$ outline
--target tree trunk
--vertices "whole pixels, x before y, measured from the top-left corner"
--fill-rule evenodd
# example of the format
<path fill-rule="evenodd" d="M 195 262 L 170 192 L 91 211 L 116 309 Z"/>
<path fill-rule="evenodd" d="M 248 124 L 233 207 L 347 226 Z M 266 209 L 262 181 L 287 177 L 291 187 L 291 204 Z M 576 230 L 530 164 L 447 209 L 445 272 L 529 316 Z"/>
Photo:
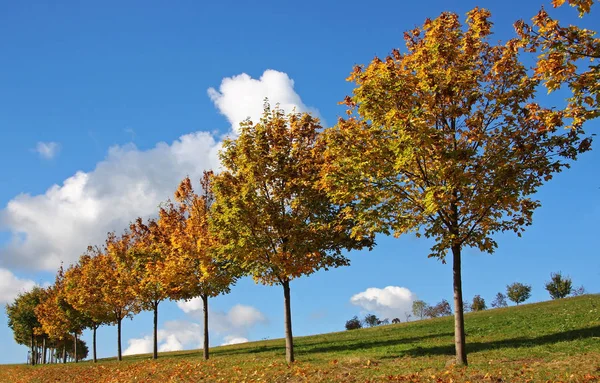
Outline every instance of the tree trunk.
<path fill-rule="evenodd" d="M 99 326 L 94 324 L 93 327 L 93 362 L 96 363 L 97 363 L 97 359 L 96 344 L 96 332 L 98 327 Z"/>
<path fill-rule="evenodd" d="M 463 305 L 462 288 L 461 267 L 461 248 L 458 244 L 452 247 L 453 259 L 453 282 L 454 288 L 455 334 L 456 364 L 461 365 L 468 365 L 465 344 L 464 320 Z"/>
<path fill-rule="evenodd" d="M 204 360 L 208 360 L 209 358 L 209 341 L 208 318 L 208 296 L 206 295 L 201 295 L 201 296 L 203 303 L 204 325 L 204 333 L 203 348 L 203 352 Z"/>
<path fill-rule="evenodd" d="M 31 333 L 31 364 L 32 366 L 36 364 L 35 344 L 35 337 L 33 331 Z"/>
<path fill-rule="evenodd" d="M 292 325 L 291 310 L 290 291 L 289 280 L 282 283 L 284 291 L 284 303 L 285 309 L 284 316 L 285 328 L 286 350 L 286 360 L 289 364 L 294 362 L 294 349 L 293 344 Z"/>
<path fill-rule="evenodd" d="M 121 326 L 122 318 L 119 317 L 117 321 L 118 335 L 118 361 L 122 361 L 122 357 L 121 340 Z"/>
<path fill-rule="evenodd" d="M 66 346 L 66 342 L 65 340 L 63 347 L 63 364 L 66 364 L 67 362 L 67 355 Z"/>
<path fill-rule="evenodd" d="M 154 323 L 153 332 L 153 359 L 158 359 L 158 345 L 157 336 L 158 316 L 158 302 L 154 302 L 154 320 L 153 325 Z"/>
<path fill-rule="evenodd" d="M 47 353 L 46 340 L 46 336 L 44 336 L 43 339 L 43 348 L 42 363 L 45 364 L 46 364 L 47 358 Z"/>
<path fill-rule="evenodd" d="M 77 333 L 74 333 L 74 337 L 73 335 L 74 341 L 74 349 L 73 347 L 74 353 L 74 359 L 75 363 L 78 363 L 77 345 Z"/>

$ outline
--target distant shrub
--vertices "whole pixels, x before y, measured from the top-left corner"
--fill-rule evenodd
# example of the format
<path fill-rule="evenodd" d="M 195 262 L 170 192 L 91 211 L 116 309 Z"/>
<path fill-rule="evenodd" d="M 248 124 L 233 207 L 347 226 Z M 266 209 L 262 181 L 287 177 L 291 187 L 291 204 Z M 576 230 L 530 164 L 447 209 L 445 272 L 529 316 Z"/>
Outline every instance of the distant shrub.
<path fill-rule="evenodd" d="M 350 330 L 359 329 L 363 327 L 361 322 L 356 315 L 354 317 L 346 322 L 345 326 L 346 330 Z"/>
<path fill-rule="evenodd" d="M 558 299 L 566 297 L 572 293 L 572 282 L 570 278 L 562 276 L 561 272 L 556 273 L 551 273 L 551 280 L 545 284 L 545 288 L 549 293 L 552 299 Z"/>
<path fill-rule="evenodd" d="M 573 291 L 571 293 L 572 296 L 578 296 L 585 295 L 586 293 L 586 291 L 583 285 L 575 289 L 573 289 Z"/>
<path fill-rule="evenodd" d="M 379 321 L 378 324 L 379 325 L 389 325 L 390 323 L 390 322 L 389 318 L 385 318 L 385 319 Z"/>
<path fill-rule="evenodd" d="M 427 303 L 421 300 L 414 300 L 412 306 L 412 312 L 417 318 L 422 319 L 427 316 L 426 315 L 426 311 L 429 306 Z"/>
<path fill-rule="evenodd" d="M 472 311 L 481 311 L 486 309 L 487 307 L 484 298 L 483 299 L 480 295 L 476 295 L 473 299 L 471 306 Z"/>
<path fill-rule="evenodd" d="M 531 294 L 532 287 L 521 283 L 516 282 L 507 286 L 507 295 L 510 300 L 514 302 L 518 305 L 523 302 L 530 298 Z"/>
<path fill-rule="evenodd" d="M 507 307 L 508 305 L 506 301 L 506 296 L 500 292 L 498 292 L 494 300 L 492 302 L 490 307 L 497 308 Z"/>
<path fill-rule="evenodd" d="M 452 311 L 450 305 L 447 300 L 446 301 L 445 299 L 440 302 L 434 306 L 428 306 L 425 310 L 425 316 L 432 318 L 440 317 L 444 316 L 448 316 L 452 314 Z"/>
<path fill-rule="evenodd" d="M 379 319 L 376 315 L 372 314 L 367 314 L 364 319 L 363 322 L 365 326 L 370 327 L 374 327 L 380 324 L 381 321 Z"/>
<path fill-rule="evenodd" d="M 392 320 L 392 324 L 396 324 L 401 323 L 401 320 L 399 318 L 395 318 L 393 319 Z"/>

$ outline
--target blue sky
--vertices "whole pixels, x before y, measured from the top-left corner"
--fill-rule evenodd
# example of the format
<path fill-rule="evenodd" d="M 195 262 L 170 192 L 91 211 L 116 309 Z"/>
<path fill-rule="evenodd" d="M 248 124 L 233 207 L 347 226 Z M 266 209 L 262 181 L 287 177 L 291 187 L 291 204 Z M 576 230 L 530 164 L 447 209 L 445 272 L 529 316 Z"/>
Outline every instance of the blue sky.
<path fill-rule="evenodd" d="M 87 244 L 98 244 L 109 230 L 120 230 L 138 215 L 152 215 L 158 202 L 170 197 L 180 179 L 189 174 L 197 179 L 203 168 L 215 167 L 218 143 L 236 122 L 259 113 L 264 96 L 287 107 L 314 112 L 331 125 L 345 110 L 336 103 L 353 89 L 344 81 L 353 66 L 402 46 L 402 33 L 445 10 L 463 14 L 476 5 L 491 9 L 498 41 L 513 37 L 512 21 L 533 16 L 542 4 L 550 8 L 549 1 L 481 1 L 361 2 L 241 2 L 237 1 L 204 2 L 182 1 L 170 6 L 163 2 L 33 2 L 4 3 L 0 18 L 0 164 L 0 299 L 4 305 L 21 288 L 52 282 L 58 261 L 72 262 Z M 499 248 L 493 256 L 467 249 L 463 269 L 465 299 L 480 293 L 488 302 L 510 282 L 519 281 L 533 285 L 532 302 L 550 298 L 542 286 L 552 272 L 561 271 L 591 292 L 599 292 L 599 273 L 600 155 L 597 150 L 584 155 L 571 169 L 558 175 L 537 193 L 543 205 L 534 215 L 534 223 L 520 239 L 510 234 L 498 235 Z M 342 330 L 345 320 L 372 310 L 382 317 L 404 312 L 403 305 L 416 297 L 431 303 L 452 298 L 451 267 L 426 257 L 432 242 L 408 236 L 399 239 L 380 237 L 374 251 L 352 252 L 352 266 L 320 273 L 292 282 L 292 311 L 295 336 Z M 244 278 L 226 295 L 210 301 L 214 326 L 211 346 L 242 339 L 254 340 L 283 337 L 283 294 L 280 286 L 264 287 Z M 159 324 L 164 348 L 196 348 L 201 341 L 196 301 L 186 304 L 170 302 L 161 305 Z M 151 314 L 143 313 L 124 323 L 124 349 L 147 350 L 152 323 Z M 0 315 L 0 363 L 24 362 L 27 349 L 14 343 L 3 311 Z M 116 354 L 116 328 L 104 327 L 99 330 L 99 357 Z M 590 18 L 578 21 L 574 10 L 565 8 L 551 14 L 598 31 L 600 23 Z M 587 124 L 589 132 L 598 130 L 598 121 Z M 561 102 L 557 95 L 548 102 Z M 381 290 L 388 286 L 405 288 Z"/>

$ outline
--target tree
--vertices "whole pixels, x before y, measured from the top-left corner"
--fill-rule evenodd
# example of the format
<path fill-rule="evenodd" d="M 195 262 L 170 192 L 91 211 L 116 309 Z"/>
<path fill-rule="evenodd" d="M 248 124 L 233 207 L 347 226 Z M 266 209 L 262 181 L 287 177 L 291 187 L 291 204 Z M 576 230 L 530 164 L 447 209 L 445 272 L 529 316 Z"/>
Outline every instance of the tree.
<path fill-rule="evenodd" d="M 13 303 L 6 305 L 6 310 L 9 328 L 13 330 L 15 340 L 18 344 L 29 345 L 31 350 L 31 364 L 34 365 L 36 360 L 36 352 L 35 341 L 36 333 L 41 329 L 41 325 L 36 315 L 35 309 L 39 304 L 44 294 L 43 288 L 36 286 L 31 290 L 24 293 L 20 293 L 15 299 Z"/>
<path fill-rule="evenodd" d="M 379 319 L 376 315 L 372 314 L 367 314 L 363 320 L 364 325 L 368 327 L 374 327 L 380 324 L 380 320 Z"/>
<path fill-rule="evenodd" d="M 475 297 L 474 295 L 473 301 L 471 305 L 471 310 L 474 311 L 481 311 L 486 309 L 487 307 L 484 298 L 483 299 L 480 295 L 476 295 Z"/>
<path fill-rule="evenodd" d="M 356 315 L 353 318 L 347 321 L 346 322 L 345 326 L 346 330 L 348 330 L 359 329 L 363 327 L 361 322 Z"/>
<path fill-rule="evenodd" d="M 506 301 L 506 296 L 500 292 L 499 292 L 494 299 L 494 301 L 492 301 L 491 306 L 494 308 L 498 308 L 507 307 L 508 305 Z"/>
<path fill-rule="evenodd" d="M 571 294 L 573 290 L 572 286 L 572 282 L 570 278 L 562 276 L 561 272 L 556 273 L 551 273 L 551 280 L 545 284 L 545 288 L 549 293 L 552 299 L 558 299 L 566 297 Z"/>
<path fill-rule="evenodd" d="M 393 324 L 397 324 L 401 323 L 401 320 L 398 318 L 393 318 L 391 322 Z"/>
<path fill-rule="evenodd" d="M 580 132 L 584 121 L 600 117 L 600 66 L 593 61 L 600 59 L 600 41 L 594 31 L 572 25 L 566 26 L 561 26 L 559 21 L 551 18 L 543 8 L 533 17 L 531 26 L 522 20 L 515 23 L 515 29 L 521 40 L 519 46 L 528 52 L 538 53 L 534 73 L 535 77 L 543 82 L 549 93 L 553 92 L 566 85 L 571 92 L 572 97 L 568 99 L 568 106 L 562 112 L 561 117 L 570 122 L 569 128 Z M 590 13 L 594 0 L 568 0 L 569 5 L 577 8 L 580 18 Z M 567 0 L 552 0 L 554 7 L 562 6 Z M 589 147 L 592 139 L 585 139 L 582 144 Z"/>
<path fill-rule="evenodd" d="M 133 287 L 138 301 L 142 310 L 151 310 L 153 314 L 153 359 L 158 359 L 158 308 L 160 303 L 172 296 L 172 292 L 169 288 L 169 278 L 168 271 L 165 265 L 170 248 L 169 233 L 164 226 L 159 226 L 155 220 L 149 219 L 146 225 L 141 218 L 137 218 L 135 222 L 130 225 L 131 239 L 132 243 L 129 251 L 125 252 L 119 260 L 127 270 L 131 270 L 131 275 L 134 280 Z"/>
<path fill-rule="evenodd" d="M 214 230 L 220 241 L 219 252 L 222 257 L 240 266 L 258 282 L 269 285 L 276 284 L 283 286 L 286 348 L 286 359 L 288 363 L 294 362 L 290 292 L 290 282 L 294 279 L 321 269 L 349 265 L 348 259 L 342 255 L 342 250 L 358 249 L 373 244 L 372 236 L 356 239 L 350 237 L 351 220 L 341 216 L 343 206 L 333 203 L 324 191 L 318 189 L 316 184 L 325 164 L 322 146 L 317 145 L 317 136 L 322 129 L 318 120 L 306 113 L 285 115 L 280 108 L 271 109 L 267 103 L 261 121 L 255 124 L 250 121 L 242 122 L 240 136 L 234 140 L 225 140 L 220 157 L 225 170 L 215 177 L 213 186 L 215 197 L 212 222 Z"/>
<path fill-rule="evenodd" d="M 578 296 L 585 295 L 586 293 L 586 291 L 583 285 L 577 288 L 573 289 L 572 294 L 572 296 Z"/>
<path fill-rule="evenodd" d="M 69 304 L 89 318 L 89 326 L 92 331 L 92 340 L 93 362 L 97 363 L 97 330 L 101 325 L 113 322 L 114 318 L 112 308 L 103 299 L 102 285 L 98 283 L 102 274 L 102 270 L 99 267 L 98 259 L 94 259 L 95 256 L 102 256 L 100 249 L 90 246 L 87 250 L 80 258 L 77 264 L 69 269 L 65 272 L 65 298 Z"/>
<path fill-rule="evenodd" d="M 130 238 L 130 234 L 126 233 L 119 237 L 113 233 L 109 233 L 106 242 L 105 250 L 92 258 L 94 263 L 93 267 L 97 268 L 98 272 L 96 283 L 102 288 L 100 292 L 103 304 L 109 307 L 112 317 L 111 323 L 117 324 L 117 360 L 122 361 L 121 333 L 122 320 L 128 317 L 132 317 L 140 311 L 140 305 L 136 295 L 132 271 L 124 267 L 118 260 L 124 258 L 126 253 L 130 250 L 131 243 Z"/>
<path fill-rule="evenodd" d="M 414 315 L 420 319 L 423 319 L 425 316 L 425 312 L 428 307 L 429 307 L 427 303 L 421 300 L 414 300 L 412 304 L 412 311 L 413 315 Z"/>
<path fill-rule="evenodd" d="M 531 286 L 516 282 L 510 285 L 507 285 L 507 295 L 510 300 L 514 302 L 518 305 L 523 302 L 530 298 L 531 294 Z"/>
<path fill-rule="evenodd" d="M 449 302 L 444 299 L 434 306 L 427 306 L 424 312 L 425 317 L 434 318 L 452 315 L 452 311 Z"/>
<path fill-rule="evenodd" d="M 337 204 L 348 204 L 346 214 L 356 220 L 355 238 L 378 232 L 398 236 L 411 232 L 436 239 L 429 256 L 445 261 L 448 251 L 452 256 L 455 321 L 455 350 L 458 364 L 467 364 L 464 327 L 461 269 L 463 247 L 473 247 L 492 254 L 497 246 L 492 234 L 512 230 L 519 235 L 532 221 L 532 212 L 541 204 L 530 197 L 543 183 L 568 165 L 568 161 L 587 149 L 579 130 L 557 131 L 562 122 L 559 109 L 544 108 L 534 101 L 539 80 L 530 76 L 518 56 L 518 41 L 512 40 L 505 45 L 490 45 L 491 24 L 488 10 L 475 8 L 467 14 L 466 30 L 462 29 L 457 15 L 448 12 L 405 34 L 407 54 L 395 49 L 384 61 L 376 57 L 367 67 L 357 66 L 348 79 L 356 84 L 352 97 L 345 97 L 349 118 L 339 120 L 336 126 L 325 131 L 327 165 L 321 183 Z"/>
<path fill-rule="evenodd" d="M 192 186 L 191 180 L 186 177 L 180 184 L 175 194 L 177 204 L 169 203 L 163 206 L 160 211 L 160 217 L 158 223 L 169 236 L 170 240 L 170 251 L 164 264 L 164 272 L 169 282 L 169 293 L 171 298 L 188 300 L 197 297 L 202 298 L 204 317 L 204 342 L 203 353 L 205 361 L 209 359 L 209 342 L 208 299 L 223 294 L 229 293 L 231 285 L 235 283 L 240 274 L 240 268 L 234 263 L 228 260 L 217 259 L 217 250 L 221 245 L 211 230 L 210 223 L 211 212 L 214 196 L 212 189 L 213 171 L 205 171 L 200 181 L 200 194 L 196 194 Z"/>

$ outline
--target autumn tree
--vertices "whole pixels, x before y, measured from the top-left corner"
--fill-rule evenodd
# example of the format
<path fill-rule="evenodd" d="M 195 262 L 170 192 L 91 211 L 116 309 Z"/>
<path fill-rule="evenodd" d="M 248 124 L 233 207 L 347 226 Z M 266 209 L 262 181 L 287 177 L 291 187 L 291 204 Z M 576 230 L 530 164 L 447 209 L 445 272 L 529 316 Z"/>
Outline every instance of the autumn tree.
<path fill-rule="evenodd" d="M 354 317 L 347 321 L 346 320 L 345 326 L 346 330 L 350 330 L 359 329 L 363 327 L 362 322 L 357 318 L 359 317 L 355 316 Z"/>
<path fill-rule="evenodd" d="M 484 299 L 480 295 L 476 295 L 473 299 L 471 306 L 471 310 L 474 311 L 481 311 L 486 309 L 487 307 Z"/>
<path fill-rule="evenodd" d="M 412 313 L 417 317 L 422 320 L 425 316 L 425 312 L 428 306 L 429 305 L 425 302 L 421 300 L 414 300 L 412 304 Z"/>
<path fill-rule="evenodd" d="M 517 282 L 507 285 L 507 297 L 518 305 L 523 302 L 530 298 L 531 294 L 532 286 L 528 285 Z"/>
<path fill-rule="evenodd" d="M 99 248 L 90 246 L 84 254 L 79 259 L 78 263 L 65 272 L 65 297 L 68 303 L 88 318 L 89 322 L 89 326 L 92 331 L 92 346 L 93 362 L 97 363 L 97 330 L 101 325 L 112 323 L 114 318 L 112 308 L 103 300 L 102 285 L 98 282 L 102 274 L 102 270 L 98 267 L 99 263 L 95 256 L 101 255 L 101 251 Z"/>
<path fill-rule="evenodd" d="M 36 315 L 36 309 L 44 295 L 43 288 L 36 286 L 29 291 L 19 294 L 12 303 L 6 305 L 6 311 L 9 327 L 13 332 L 15 340 L 18 344 L 29 345 L 31 352 L 31 364 L 34 365 L 36 360 L 36 341 L 35 337 L 37 332 L 41 329 L 41 325 Z"/>
<path fill-rule="evenodd" d="M 290 282 L 294 279 L 321 269 L 349 265 L 348 259 L 342 255 L 342 250 L 356 249 L 373 244 L 370 236 L 358 239 L 350 238 L 349 231 L 352 221 L 340 216 L 342 209 L 341 205 L 334 204 L 324 191 L 318 189 L 316 184 L 325 164 L 322 146 L 317 145 L 317 136 L 322 129 L 317 119 L 305 113 L 287 115 L 278 107 L 271 109 L 267 103 L 261 121 L 255 124 L 250 121 L 242 123 L 239 138 L 225 140 L 220 156 L 224 169 L 214 180 L 215 201 L 212 220 L 215 233 L 221 242 L 219 253 L 223 258 L 241 266 L 257 282 L 269 285 L 277 284 L 282 286 L 284 292 L 286 353 L 287 362 L 294 362 L 290 292 Z"/>
<path fill-rule="evenodd" d="M 158 307 L 161 302 L 171 297 L 170 282 L 165 265 L 170 249 L 169 233 L 153 219 L 149 219 L 145 224 L 141 218 L 137 218 L 130 226 L 130 232 L 131 242 L 129 250 L 119 253 L 118 261 L 123 268 L 130 271 L 130 275 L 133 281 L 132 289 L 142 310 L 151 310 L 153 314 L 153 359 L 158 359 Z M 189 271 L 185 269 L 179 272 L 189 272 Z"/>
<path fill-rule="evenodd" d="M 161 208 L 158 224 L 169 235 L 171 251 L 165 262 L 164 271 L 168 278 L 171 298 L 189 300 L 197 297 L 201 298 L 203 303 L 204 337 L 203 355 L 205 360 L 209 359 L 209 342 L 208 299 L 223 294 L 229 293 L 231 285 L 235 283 L 240 273 L 239 268 L 230 261 L 216 258 L 216 252 L 220 244 L 212 232 L 209 224 L 214 197 L 211 184 L 213 176 L 213 171 L 205 171 L 200 181 L 199 195 L 194 190 L 191 180 L 187 177 L 181 182 L 175 194 L 176 203 L 168 203 Z"/>
<path fill-rule="evenodd" d="M 520 39 L 519 44 L 525 51 L 537 53 L 536 61 L 534 69 L 534 76 L 543 82 L 549 93 L 556 91 L 565 85 L 570 90 L 571 96 L 568 100 L 568 106 L 560 112 L 562 118 L 568 119 L 570 128 L 574 130 L 581 130 L 584 121 L 600 117 L 600 66 L 594 62 L 600 58 L 600 40 L 596 35 L 595 31 L 573 25 L 564 26 L 557 20 L 552 18 L 546 10 L 542 9 L 532 18 L 531 25 L 521 20 L 515 23 L 515 29 Z M 580 18 L 590 13 L 594 0 L 553 0 L 552 3 L 555 8 L 567 3 L 578 10 Z M 591 138 L 582 142 L 583 145 L 590 146 Z"/>
<path fill-rule="evenodd" d="M 560 272 L 556 273 L 551 273 L 551 280 L 545 284 L 545 288 L 549 293 L 552 299 L 558 299 L 566 297 L 571 294 L 573 290 L 571 278 L 567 277 L 563 277 Z"/>
<path fill-rule="evenodd" d="M 376 315 L 372 314 L 368 314 L 364 317 L 363 322 L 366 327 L 374 327 L 379 325 L 380 324 L 380 320 L 379 319 Z"/>
<path fill-rule="evenodd" d="M 104 251 L 92 258 L 94 267 L 98 269 L 97 284 L 101 287 L 100 292 L 103 304 L 109 307 L 112 318 L 111 323 L 117 324 L 117 357 L 120 362 L 122 359 L 121 334 L 122 320 L 128 317 L 132 317 L 140 311 L 140 306 L 136 294 L 132 270 L 128 269 L 118 260 L 124 258 L 131 247 L 131 238 L 129 232 L 119 236 L 109 232 Z"/>
<path fill-rule="evenodd" d="M 56 275 L 54 284 L 45 289 L 44 297 L 36 308 L 36 314 L 42 326 L 43 332 L 52 338 L 61 341 L 73 336 L 72 346 L 75 348 L 72 353 L 75 362 L 78 362 L 77 341 L 79 336 L 84 329 L 91 326 L 90 318 L 70 304 L 67 298 L 66 287 L 66 279 L 64 270 L 62 264 Z"/>
<path fill-rule="evenodd" d="M 452 253 L 456 355 L 458 364 L 467 364 L 464 327 L 461 267 L 463 249 L 470 246 L 491 254 L 497 246 L 493 234 L 512 230 L 519 235 L 532 221 L 532 212 L 541 204 L 530 197 L 543 183 L 567 165 L 567 161 L 588 148 L 577 129 L 559 131 L 562 121 L 560 110 L 545 108 L 534 101 L 539 79 L 529 76 L 527 69 L 519 60 L 518 41 L 512 40 L 505 45 L 490 44 L 491 24 L 489 10 L 475 8 L 467 14 L 466 27 L 462 27 L 456 14 L 447 12 L 417 28 L 405 33 L 406 54 L 396 49 L 383 60 L 376 57 L 368 66 L 357 66 L 348 79 L 356 84 L 353 95 L 346 98 L 349 116 L 325 133 L 328 148 L 326 158 L 330 165 L 325 168 L 322 184 L 337 204 L 351 204 L 345 212 L 358 222 L 352 233 L 356 239 L 377 232 L 398 236 L 412 232 L 436 240 L 429 256 L 445 261 L 448 252 Z"/>

